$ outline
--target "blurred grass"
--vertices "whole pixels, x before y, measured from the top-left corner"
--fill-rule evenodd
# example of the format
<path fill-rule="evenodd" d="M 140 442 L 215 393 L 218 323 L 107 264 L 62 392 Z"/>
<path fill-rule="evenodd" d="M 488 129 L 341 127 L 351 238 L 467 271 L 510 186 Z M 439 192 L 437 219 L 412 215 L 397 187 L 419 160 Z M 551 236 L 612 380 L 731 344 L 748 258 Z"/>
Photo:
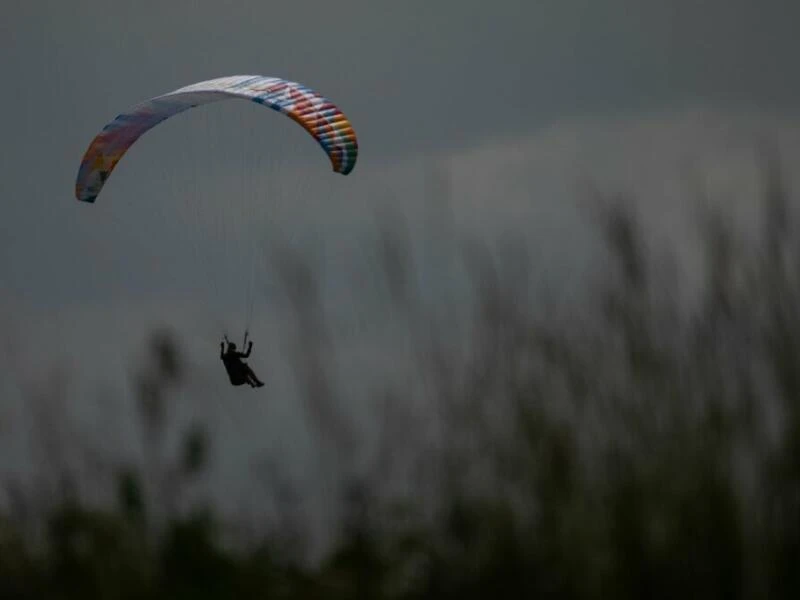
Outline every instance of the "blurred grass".
<path fill-rule="evenodd" d="M 386 276 L 391 303 L 411 330 L 419 379 L 429 391 L 431 436 L 421 434 L 409 400 L 418 388 L 393 381 L 376 392 L 375 405 L 382 412 L 377 456 L 370 468 L 357 469 L 357 428 L 338 410 L 340 394 L 326 364 L 332 352 L 313 272 L 296 253 L 281 252 L 275 260 L 297 322 L 296 352 L 306 409 L 341 493 L 338 539 L 319 563 L 306 561 L 303 528 L 296 515 L 282 520 L 265 535 L 245 544 L 230 544 L 228 527 L 210 505 L 185 501 L 185 489 L 203 477 L 213 454 L 212 441 L 202 423 L 187 426 L 177 458 L 166 458 L 163 441 L 171 425 L 165 401 L 187 376 L 178 339 L 157 331 L 151 340 L 152 363 L 140 366 L 135 384 L 144 460 L 140 468 L 119 464 L 107 482 L 117 500 L 102 508 L 82 502 L 69 472 L 61 473 L 59 491 L 42 504 L 34 491 L 6 482 L 6 508 L 0 520 L 0 598 L 393 598 L 800 598 L 800 254 L 793 205 L 775 155 L 765 154 L 762 231 L 756 242 L 739 239 L 720 212 L 708 211 L 698 225 L 704 239 L 705 277 L 698 301 L 688 307 L 680 302 L 681 279 L 655 255 L 628 202 L 606 201 L 598 223 L 614 266 L 595 293 L 592 310 L 556 321 L 529 311 L 524 282 L 529 263 L 520 249 L 507 252 L 519 265 L 502 265 L 479 243 L 468 243 L 463 254 L 475 287 L 468 357 L 458 356 L 438 338 L 418 302 L 406 233 L 385 219 L 376 253 Z M 291 516 L 297 493 L 276 481 L 276 491 Z"/>

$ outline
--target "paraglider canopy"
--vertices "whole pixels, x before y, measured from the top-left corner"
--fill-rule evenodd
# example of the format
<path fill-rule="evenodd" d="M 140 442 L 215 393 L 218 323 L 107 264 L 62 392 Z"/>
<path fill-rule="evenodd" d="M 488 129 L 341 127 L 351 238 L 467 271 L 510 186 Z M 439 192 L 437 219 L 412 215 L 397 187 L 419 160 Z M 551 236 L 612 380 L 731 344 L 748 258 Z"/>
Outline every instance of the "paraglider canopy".
<path fill-rule="evenodd" d="M 334 171 L 346 175 L 354 168 L 358 152 L 358 145 L 355 132 L 348 119 L 332 102 L 301 84 L 278 78 L 253 75 L 237 75 L 199 82 L 148 100 L 119 115 L 104 127 L 90 144 L 81 162 L 75 185 L 75 194 L 79 201 L 94 202 L 113 169 L 128 149 L 146 132 L 166 119 L 194 107 L 222 100 L 239 98 L 256 102 L 282 113 L 294 120 L 313 136 L 329 157 Z"/>

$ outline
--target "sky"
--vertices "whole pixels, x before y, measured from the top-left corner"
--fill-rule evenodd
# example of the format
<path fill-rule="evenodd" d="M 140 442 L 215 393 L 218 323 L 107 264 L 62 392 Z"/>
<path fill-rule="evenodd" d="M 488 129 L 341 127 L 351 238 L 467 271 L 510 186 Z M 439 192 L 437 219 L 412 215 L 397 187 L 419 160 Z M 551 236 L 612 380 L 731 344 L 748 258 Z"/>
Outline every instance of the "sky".
<path fill-rule="evenodd" d="M 307 2 L 6 0 L 0 25 L 0 130 L 3 134 L 0 155 L 0 343 L 13 376 L 4 382 L 0 424 L 24 417 L 23 392 L 54 364 L 78 373 L 75 397 L 92 388 L 126 386 L 132 360 L 140 358 L 147 331 L 166 323 L 180 332 L 199 375 L 190 395 L 205 401 L 182 400 L 182 417 L 209 420 L 218 428 L 223 450 L 217 470 L 222 480 L 241 481 L 250 457 L 267 455 L 299 466 L 313 460 L 313 407 L 301 404 L 288 355 L 295 333 L 276 265 L 263 255 L 286 246 L 308 257 L 322 278 L 321 293 L 337 345 L 337 372 L 349 406 L 367 392 L 354 384 L 367 369 L 376 379 L 391 375 L 397 363 L 374 348 L 391 348 L 398 332 L 373 325 L 385 321 L 386 288 L 377 274 L 375 243 L 382 218 L 407 227 L 414 249 L 421 293 L 429 309 L 447 317 L 462 305 L 468 279 L 449 253 L 465 238 L 476 237 L 492 245 L 521 237 L 532 253 L 538 282 L 568 295 L 596 269 L 594 246 L 578 201 L 588 180 L 642 195 L 639 208 L 667 237 L 687 238 L 683 201 L 686 170 L 694 170 L 744 218 L 755 213 L 750 192 L 759 182 L 753 159 L 753 140 L 766 133 L 780 142 L 787 162 L 800 155 L 800 81 L 796 75 L 800 5 L 792 1 L 707 0 L 703 2 L 648 0 L 440 0 Z M 322 154 L 287 121 L 246 104 L 226 103 L 174 118 L 144 136 L 122 161 L 95 206 L 78 205 L 73 195 L 75 173 L 87 144 L 107 121 L 137 102 L 199 80 L 242 72 L 278 76 L 303 82 L 335 101 L 354 123 L 361 147 L 357 167 L 346 179 L 331 173 Z M 246 323 L 258 345 L 252 364 L 270 380 L 268 401 L 249 399 L 226 385 L 215 355 L 222 331 L 238 336 Z M 87 431 L 97 431 L 98 409 L 82 399 L 67 408 Z M 4 452 L 4 468 L 16 468 L 26 444 L 0 427 L 13 451 Z M 120 440 L 134 435 L 123 423 Z M 100 434 L 99 445 L 114 446 Z"/>

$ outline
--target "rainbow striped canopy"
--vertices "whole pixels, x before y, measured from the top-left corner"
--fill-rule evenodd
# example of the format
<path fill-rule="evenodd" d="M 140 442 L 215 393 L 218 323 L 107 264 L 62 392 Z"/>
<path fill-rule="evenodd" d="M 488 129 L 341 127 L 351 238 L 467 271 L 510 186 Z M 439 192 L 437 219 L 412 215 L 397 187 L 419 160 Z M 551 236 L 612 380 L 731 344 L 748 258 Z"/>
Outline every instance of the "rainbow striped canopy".
<path fill-rule="evenodd" d="M 308 88 L 298 83 L 278 78 L 252 75 L 236 75 L 199 82 L 148 100 L 121 114 L 103 128 L 90 144 L 81 162 L 75 185 L 76 199 L 86 202 L 94 202 L 113 169 L 125 153 L 141 135 L 168 118 L 196 106 L 233 98 L 245 99 L 267 106 L 292 118 L 314 137 L 329 157 L 334 171 L 346 175 L 354 168 L 358 152 L 358 145 L 355 131 L 346 116 L 330 101 Z"/>

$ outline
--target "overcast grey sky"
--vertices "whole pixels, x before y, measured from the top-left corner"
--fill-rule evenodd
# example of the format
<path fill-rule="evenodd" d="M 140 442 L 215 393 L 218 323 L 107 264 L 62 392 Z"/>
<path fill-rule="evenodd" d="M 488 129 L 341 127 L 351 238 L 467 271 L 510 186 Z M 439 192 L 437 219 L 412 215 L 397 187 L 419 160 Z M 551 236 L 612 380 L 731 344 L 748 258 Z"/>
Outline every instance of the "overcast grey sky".
<path fill-rule="evenodd" d="M 363 240 L 374 238 L 374 208 L 389 204 L 421 239 L 437 208 L 425 188 L 438 178 L 450 191 L 449 220 L 457 230 L 495 238 L 517 230 L 532 246 L 544 277 L 572 280 L 586 268 L 587 248 L 576 207 L 567 203 L 584 175 L 639 190 L 657 190 L 647 209 L 659 220 L 670 210 L 679 165 L 697 159 L 723 191 L 734 193 L 756 177 L 742 166 L 751 158 L 748 134 L 764 128 L 778 133 L 789 150 L 798 149 L 800 4 L 791 0 L 492 0 L 376 0 L 324 2 L 209 1 L 5 0 L 0 21 L 0 130 L 3 135 L 0 156 L 0 324 L 0 335 L 23 347 L 14 368 L 18 377 L 31 378 L 48 360 L 65 360 L 90 378 L 98 374 L 74 347 L 89 344 L 104 355 L 111 380 L 122 375 L 144 325 L 170 321 L 188 336 L 194 359 L 211 370 L 217 368 L 215 339 L 223 326 L 241 326 L 240 307 L 227 311 L 226 285 L 238 289 L 248 270 L 227 266 L 250 248 L 241 238 L 268 245 L 275 240 L 302 248 L 325 263 L 326 295 L 352 348 L 342 352 L 344 380 L 374 355 L 357 338 L 360 311 L 379 295 L 369 278 L 370 250 Z M 291 123 L 253 106 L 216 107 L 163 124 L 145 136 L 120 164 L 95 207 L 80 206 L 73 198 L 74 177 L 86 145 L 108 120 L 138 101 L 202 79 L 237 73 L 273 75 L 301 81 L 334 100 L 350 116 L 360 140 L 359 164 L 348 178 L 333 176 L 313 145 L 299 141 Z M 296 439 L 305 426 L 292 410 L 292 379 L 281 362 L 285 330 L 269 265 L 259 265 L 262 288 L 252 323 L 262 353 L 254 364 L 271 375 L 271 405 L 258 407 L 262 420 L 240 413 L 257 441 L 238 451 L 247 455 L 277 446 L 303 456 Z M 461 288 L 446 266 L 431 260 L 421 265 L 425 292 L 442 299 L 435 286 Z M 232 196 L 259 203 L 259 210 L 226 223 L 225 235 L 218 235 L 219 211 Z M 225 388 L 223 375 L 214 371 L 212 395 L 239 403 L 242 396 Z M 264 171 L 242 173 L 243 157 L 257 155 Z M 47 339 L 52 347 L 41 359 L 37 345 Z"/>
<path fill-rule="evenodd" d="M 63 228 L 84 226 L 69 220 L 79 213 L 70 201 L 76 166 L 90 138 L 113 116 L 138 101 L 194 81 L 232 73 L 274 74 L 305 82 L 335 100 L 355 122 L 362 150 L 355 178 L 368 178 L 381 164 L 473 147 L 491 141 L 523 138 L 553 124 L 578 118 L 616 118 L 701 108 L 794 116 L 800 99 L 800 83 L 794 73 L 800 45 L 796 32 L 800 6 L 790 1 L 710 0 L 702 3 L 653 0 L 448 1 L 271 3 L 267 2 L 136 2 L 13 0 L 5 4 L 0 33 L 0 69 L 7 84 L 0 100 L 0 120 L 5 148 L 0 166 L 7 205 L 2 247 L 7 257 L 24 251 L 31 263 L 4 264 L 10 289 L 32 283 L 49 249 L 63 242 L 75 250 Z M 153 179 L 153 165 L 174 163 L 176 172 L 186 165 L 173 157 L 192 128 L 169 123 L 159 139 L 130 154 L 112 179 Z M 256 148 L 269 153 L 277 147 L 259 139 Z M 149 157 L 156 157 L 138 172 L 130 172 Z M 160 192 L 142 186 L 134 194 Z M 52 267 L 68 279 L 62 265 Z"/>
<path fill-rule="evenodd" d="M 800 83 L 792 76 L 799 47 L 796 31 L 800 8 L 792 1 L 709 0 L 704 2 L 645 0 L 501 0 L 490 4 L 477 0 L 384 2 L 358 1 L 286 3 L 193 1 L 124 3 L 82 0 L 76 2 L 11 0 L 4 5 L 0 65 L 5 79 L 15 82 L 3 95 L 3 129 L 13 142 L 31 140 L 35 122 L 59 142 L 57 148 L 83 145 L 97 124 L 132 102 L 193 81 L 231 73 L 270 73 L 308 82 L 340 102 L 355 119 L 370 156 L 405 154 L 429 146 L 456 146 L 491 136 L 523 133 L 565 117 L 669 109 L 700 104 L 795 112 L 800 94 Z"/>

